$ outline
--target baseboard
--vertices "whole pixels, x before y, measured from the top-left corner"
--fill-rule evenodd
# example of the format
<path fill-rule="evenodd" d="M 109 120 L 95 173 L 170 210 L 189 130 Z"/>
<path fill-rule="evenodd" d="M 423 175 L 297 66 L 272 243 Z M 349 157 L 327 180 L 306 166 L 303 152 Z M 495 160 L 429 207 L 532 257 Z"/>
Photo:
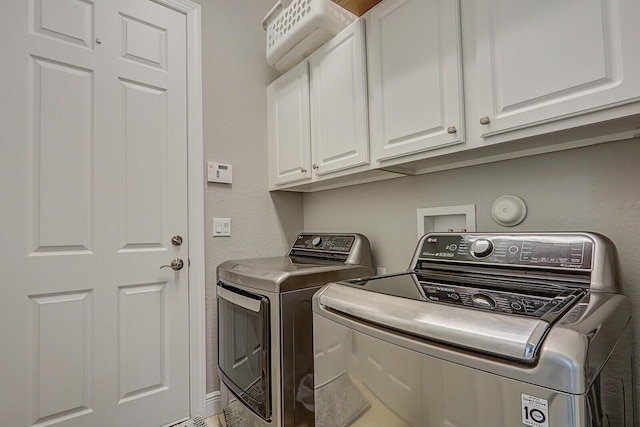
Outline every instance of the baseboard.
<path fill-rule="evenodd" d="M 205 405 L 205 413 L 207 418 L 222 412 L 221 403 L 221 391 L 214 391 L 214 392 L 206 394 Z"/>

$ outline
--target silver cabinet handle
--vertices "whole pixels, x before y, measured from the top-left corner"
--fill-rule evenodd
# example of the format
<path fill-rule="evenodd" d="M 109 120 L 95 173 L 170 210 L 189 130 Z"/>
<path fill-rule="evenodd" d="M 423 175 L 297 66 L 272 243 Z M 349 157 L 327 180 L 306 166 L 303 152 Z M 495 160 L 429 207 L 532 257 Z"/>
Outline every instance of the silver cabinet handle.
<path fill-rule="evenodd" d="M 178 246 L 182 245 L 183 241 L 183 239 L 180 235 L 176 235 L 172 237 L 171 242 L 174 246 Z"/>
<path fill-rule="evenodd" d="M 450 134 L 454 134 L 457 133 L 457 130 L 455 126 L 452 126 L 447 128 L 447 132 Z"/>
<path fill-rule="evenodd" d="M 312 167 L 312 168 L 317 170 L 319 167 L 317 164 L 313 164 Z"/>
<path fill-rule="evenodd" d="M 304 174 L 306 174 L 307 170 L 305 169 L 301 169 L 301 173 Z"/>
<path fill-rule="evenodd" d="M 487 116 L 480 118 L 480 124 L 482 125 L 486 125 L 490 123 L 491 121 L 489 117 Z"/>
<path fill-rule="evenodd" d="M 183 268 L 184 264 L 183 260 L 178 258 L 176 258 L 172 260 L 170 265 L 164 265 L 160 267 L 160 269 L 165 268 L 170 268 L 176 271 L 180 270 Z"/>

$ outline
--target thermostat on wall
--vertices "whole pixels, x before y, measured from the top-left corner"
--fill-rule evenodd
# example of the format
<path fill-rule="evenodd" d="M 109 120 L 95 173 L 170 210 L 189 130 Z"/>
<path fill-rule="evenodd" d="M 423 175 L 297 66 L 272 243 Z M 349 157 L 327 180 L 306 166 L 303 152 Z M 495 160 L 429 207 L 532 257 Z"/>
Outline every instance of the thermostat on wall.
<path fill-rule="evenodd" d="M 225 183 L 232 184 L 232 166 L 229 164 L 224 164 L 213 162 L 208 162 L 207 171 L 208 178 L 208 182 Z"/>

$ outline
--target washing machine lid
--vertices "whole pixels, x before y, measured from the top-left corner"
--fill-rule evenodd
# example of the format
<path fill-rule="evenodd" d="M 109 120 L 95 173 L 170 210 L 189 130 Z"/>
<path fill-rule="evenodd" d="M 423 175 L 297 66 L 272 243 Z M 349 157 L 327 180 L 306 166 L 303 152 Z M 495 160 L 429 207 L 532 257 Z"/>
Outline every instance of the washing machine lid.
<path fill-rule="evenodd" d="M 317 300 L 322 309 L 336 312 L 390 329 L 430 340 L 523 362 L 531 363 L 535 360 L 541 345 L 551 326 L 546 320 L 519 316 L 506 316 L 494 313 L 432 303 L 424 299 L 418 287 L 405 285 L 412 280 L 413 274 L 386 279 L 394 281 L 395 291 L 389 292 L 392 288 L 381 285 L 378 290 L 373 292 L 343 283 L 331 283 L 318 294 Z M 369 284 L 377 284 L 370 280 Z"/>

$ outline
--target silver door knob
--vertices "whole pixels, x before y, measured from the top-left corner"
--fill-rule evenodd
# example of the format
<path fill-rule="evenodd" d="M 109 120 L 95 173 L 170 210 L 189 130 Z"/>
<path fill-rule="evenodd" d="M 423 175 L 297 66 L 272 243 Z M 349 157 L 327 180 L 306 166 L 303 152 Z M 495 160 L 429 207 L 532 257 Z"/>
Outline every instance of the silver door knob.
<path fill-rule="evenodd" d="M 171 242 L 174 246 L 178 246 L 182 245 L 183 241 L 183 239 L 180 235 L 176 235 L 172 237 Z"/>
<path fill-rule="evenodd" d="M 454 134 L 457 133 L 457 130 L 455 126 L 452 126 L 447 128 L 447 132 L 450 134 Z"/>
<path fill-rule="evenodd" d="M 486 125 L 490 123 L 491 121 L 489 117 L 487 116 L 480 118 L 480 124 L 482 125 Z"/>
<path fill-rule="evenodd" d="M 170 265 L 164 265 L 160 267 L 160 269 L 165 268 L 170 268 L 176 271 L 180 270 L 183 268 L 184 264 L 183 260 L 178 258 L 176 258 L 172 260 Z"/>

